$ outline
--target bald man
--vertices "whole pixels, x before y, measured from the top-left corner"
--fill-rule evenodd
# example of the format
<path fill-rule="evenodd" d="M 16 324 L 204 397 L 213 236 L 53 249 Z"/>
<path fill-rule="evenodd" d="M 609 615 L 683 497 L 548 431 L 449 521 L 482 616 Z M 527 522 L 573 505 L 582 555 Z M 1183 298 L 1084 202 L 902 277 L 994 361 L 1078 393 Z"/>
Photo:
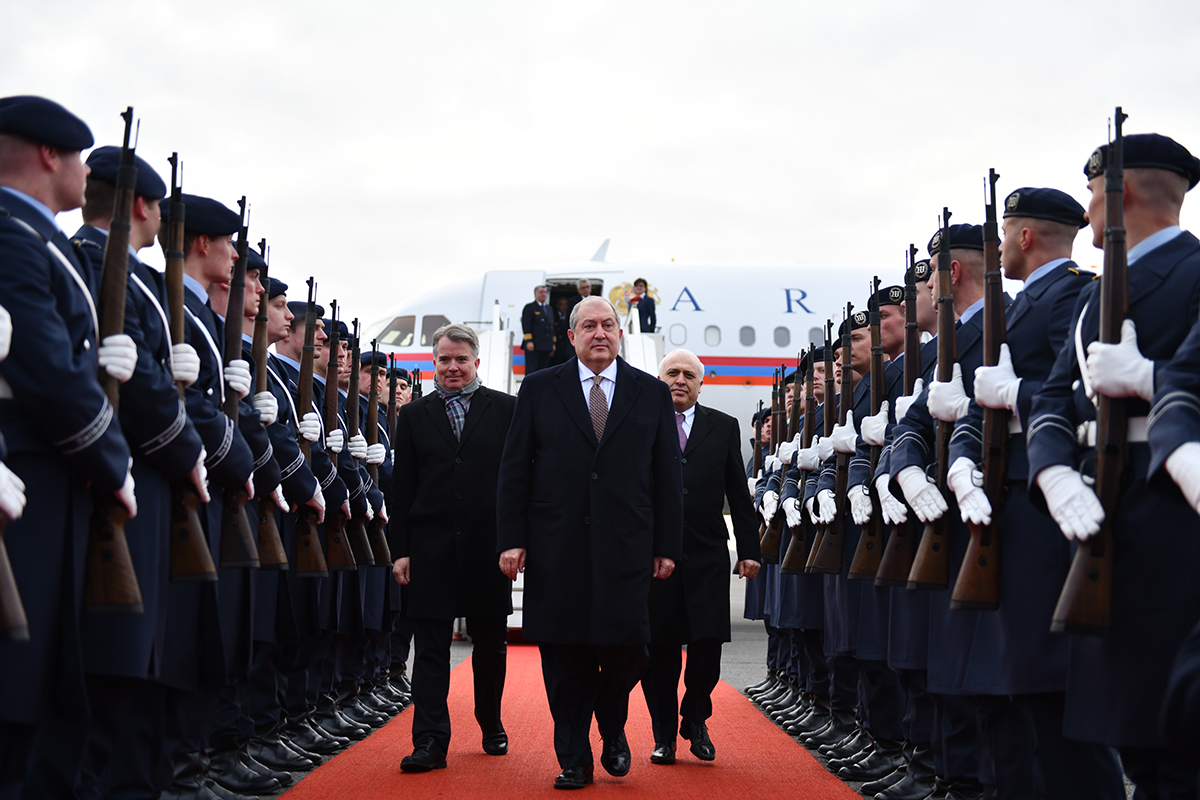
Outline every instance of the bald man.
<path fill-rule="evenodd" d="M 665 580 L 652 582 L 650 594 L 651 639 L 649 665 L 641 683 L 652 719 L 655 744 L 650 760 L 657 765 L 675 762 L 676 731 L 691 742 L 691 754 L 704 761 L 713 761 L 716 753 L 705 724 L 712 713 L 711 693 L 719 679 L 721 646 L 730 639 L 729 569 L 728 534 L 722 512 L 727 497 L 738 551 L 737 575 L 752 579 L 761 568 L 756 518 L 746 482 L 738 421 L 727 414 L 696 404 L 703 384 L 703 365 L 691 351 L 676 350 L 664 357 L 658 376 L 670 388 L 682 456 L 684 491 L 684 521 L 683 556 L 673 574 Z M 684 701 L 677 700 L 682 644 L 688 647 Z"/>

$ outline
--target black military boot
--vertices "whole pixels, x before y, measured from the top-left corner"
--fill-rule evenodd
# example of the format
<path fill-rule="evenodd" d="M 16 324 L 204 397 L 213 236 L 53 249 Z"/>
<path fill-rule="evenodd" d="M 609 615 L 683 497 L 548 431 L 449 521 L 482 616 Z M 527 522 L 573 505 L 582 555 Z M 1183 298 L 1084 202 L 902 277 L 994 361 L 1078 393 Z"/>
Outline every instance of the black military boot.
<path fill-rule="evenodd" d="M 872 752 L 866 757 L 858 760 L 854 763 L 845 765 L 835 774 L 844 781 L 866 782 L 880 779 L 891 774 L 905 765 L 902 743 L 885 740 L 875 740 Z"/>
<path fill-rule="evenodd" d="M 774 687 L 779 680 L 777 671 L 769 668 L 766 677 L 758 684 L 748 687 L 743 690 L 745 695 L 752 699 L 762 693 Z"/>
<path fill-rule="evenodd" d="M 797 736 L 810 734 L 815 732 L 824 725 L 828 724 L 830 717 L 830 705 L 828 697 L 814 695 L 808 712 L 785 726 L 785 732 Z"/>
<path fill-rule="evenodd" d="M 816 732 L 803 737 L 801 741 L 807 748 L 815 750 L 822 745 L 834 744 L 842 741 L 855 733 L 855 722 L 853 710 L 845 707 L 831 707 L 829 724 Z"/>
<path fill-rule="evenodd" d="M 932 751 L 928 749 L 917 749 L 909 761 L 905 776 L 893 785 L 875 795 L 876 800 L 925 800 L 935 789 L 934 761 Z"/>
<path fill-rule="evenodd" d="M 865 783 L 860 789 L 860 793 L 866 797 L 872 797 L 876 794 L 894 785 L 904 778 L 907 773 L 907 767 L 916 749 L 912 743 L 905 741 L 902 748 L 903 762 L 897 769 L 879 779 Z"/>
<path fill-rule="evenodd" d="M 817 747 L 819 753 L 831 760 L 838 760 L 847 759 L 861 752 L 871 744 L 871 738 L 865 729 L 859 726 L 855 731 L 853 736 L 837 743 Z"/>
<path fill-rule="evenodd" d="M 211 749 L 207 752 L 210 762 L 208 777 L 222 788 L 236 793 L 246 795 L 269 794 L 279 792 L 284 785 L 274 777 L 254 771 L 241 760 L 240 751 L 235 747 L 225 747 L 218 749 Z"/>

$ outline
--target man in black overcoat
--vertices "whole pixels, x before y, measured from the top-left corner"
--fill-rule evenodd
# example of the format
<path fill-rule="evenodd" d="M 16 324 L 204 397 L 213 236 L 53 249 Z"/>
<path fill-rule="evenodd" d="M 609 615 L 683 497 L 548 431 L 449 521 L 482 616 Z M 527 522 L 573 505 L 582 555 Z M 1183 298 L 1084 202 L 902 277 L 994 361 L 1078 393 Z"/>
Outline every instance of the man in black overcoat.
<path fill-rule="evenodd" d="M 697 404 L 704 374 L 702 362 L 688 350 L 677 350 L 665 356 L 658 374 L 670 389 L 681 450 L 684 491 L 684 523 L 683 558 L 669 579 L 651 585 L 650 600 L 651 639 L 650 662 L 641 684 L 651 716 L 655 742 L 651 763 L 668 764 L 675 761 L 676 724 L 682 737 L 691 741 L 691 752 L 700 760 L 713 761 L 716 753 L 707 732 L 706 721 L 712 714 L 711 693 L 719 680 L 721 647 L 730 637 L 729 568 L 728 533 L 722 512 L 727 497 L 738 554 L 737 571 L 740 577 L 754 578 L 760 567 L 758 524 L 746 482 L 737 420 L 726 414 Z M 681 645 L 688 645 L 683 703 L 676 694 L 681 668 Z"/>
<path fill-rule="evenodd" d="M 466 617 L 473 648 L 475 715 L 483 734 L 483 749 L 490 755 L 505 755 L 509 744 L 500 716 L 506 664 L 507 617 L 511 612 L 511 583 L 498 568 L 495 556 L 496 526 L 496 493 L 501 457 L 516 401 L 513 397 L 481 386 L 477 377 L 479 343 L 475 332 L 465 325 L 453 324 L 437 329 L 433 339 L 436 391 L 399 408 L 394 439 L 393 483 L 395 507 L 387 538 L 397 582 L 408 586 L 407 615 L 412 620 L 415 655 L 412 683 L 414 752 L 400 764 L 404 772 L 421 772 L 444 767 L 451 731 L 447 702 L 450 674 L 450 648 L 455 618 Z"/>
<path fill-rule="evenodd" d="M 587 298 L 573 309 L 570 336 L 578 357 L 525 378 L 521 388 L 499 475 L 498 542 L 501 569 L 512 579 L 525 570 L 524 636 L 539 642 L 547 694 L 555 729 L 555 749 L 562 771 L 554 783 L 557 788 L 580 788 L 592 781 L 593 763 L 589 734 L 593 711 L 603 740 L 601 764 L 610 775 L 623 776 L 629 771 L 630 756 L 624 733 L 629 693 L 644 672 L 650 635 L 649 600 L 651 578 L 668 578 L 681 551 L 683 523 L 683 487 L 674 411 L 666 385 L 617 358 L 622 333 L 615 308 L 603 298 Z"/>

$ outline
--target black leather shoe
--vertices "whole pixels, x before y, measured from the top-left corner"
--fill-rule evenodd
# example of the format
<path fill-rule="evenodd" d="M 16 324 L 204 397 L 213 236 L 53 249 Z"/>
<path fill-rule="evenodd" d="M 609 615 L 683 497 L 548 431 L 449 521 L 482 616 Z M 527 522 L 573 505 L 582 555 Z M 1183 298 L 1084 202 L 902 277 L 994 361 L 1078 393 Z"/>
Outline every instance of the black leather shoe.
<path fill-rule="evenodd" d="M 210 780 L 205 780 L 202 786 L 196 793 L 182 796 L 179 800 L 245 800 L 253 796 L 241 794 L 227 790 Z"/>
<path fill-rule="evenodd" d="M 244 747 L 240 752 L 240 759 L 245 766 L 257 774 L 276 779 L 284 787 L 290 786 L 295 781 L 288 771 L 282 771 L 270 768 L 253 758 Z"/>
<path fill-rule="evenodd" d="M 247 754 L 256 761 L 273 770 L 281 771 L 285 773 L 296 772 L 306 772 L 316 767 L 317 763 L 303 757 L 289 749 L 279 738 L 252 739 L 246 748 Z"/>
<path fill-rule="evenodd" d="M 239 794 L 252 795 L 276 793 L 283 788 L 283 784 L 275 778 L 256 772 L 242 762 L 239 751 L 234 748 L 210 752 L 210 764 L 208 776 L 212 781 L 225 789 Z"/>
<path fill-rule="evenodd" d="M 928 749 L 917 749 L 909 761 L 903 778 L 884 790 L 876 793 L 876 800 L 925 800 L 935 789 L 935 773 L 932 752 Z"/>
<path fill-rule="evenodd" d="M 866 783 L 861 787 L 860 792 L 863 796 L 869 797 L 873 797 L 877 794 L 899 783 L 907 774 L 906 769 L 908 765 L 903 765 L 898 769 L 880 779 Z"/>
<path fill-rule="evenodd" d="M 982 800 L 985 795 L 983 785 L 976 779 L 956 779 L 950 784 L 948 793 L 946 794 L 947 800 Z"/>
<path fill-rule="evenodd" d="M 507 735 L 502 726 L 499 730 L 491 732 L 485 732 L 482 737 L 482 746 L 485 753 L 494 756 L 501 756 L 507 754 L 509 743 Z"/>
<path fill-rule="evenodd" d="M 868 756 L 852 764 L 845 765 L 835 774 L 844 781 L 865 782 L 877 780 L 893 773 L 899 768 L 904 767 L 905 761 L 900 743 L 879 741 Z"/>
<path fill-rule="evenodd" d="M 591 765 L 584 767 L 570 767 L 563 769 L 554 782 L 554 788 L 563 790 L 580 789 L 589 784 L 593 783 L 593 767 Z"/>
<path fill-rule="evenodd" d="M 358 697 L 352 697 L 338 702 L 338 708 L 341 714 L 355 724 L 372 730 L 384 724 L 389 720 L 388 716 L 372 711 L 365 706 Z"/>
<path fill-rule="evenodd" d="M 837 743 L 819 746 L 818 752 L 833 760 L 845 759 L 860 752 L 871 743 L 870 735 L 861 727 L 855 729 L 853 736 L 848 737 L 842 741 Z"/>
<path fill-rule="evenodd" d="M 747 687 L 742 691 L 749 697 L 753 697 L 773 686 L 777 680 L 776 674 L 773 670 L 769 670 L 767 676 L 758 684 Z"/>
<path fill-rule="evenodd" d="M 631 755 L 625 736 L 622 731 L 617 737 L 604 738 L 602 744 L 602 750 L 600 759 L 601 765 L 607 773 L 615 777 L 622 777 L 628 774 L 631 764 Z"/>
<path fill-rule="evenodd" d="M 651 764 L 674 764 L 676 760 L 675 752 L 676 746 L 676 742 L 656 742 L 650 757 Z"/>
<path fill-rule="evenodd" d="M 680 737 L 691 741 L 690 752 L 702 761 L 715 761 L 715 748 L 710 739 L 705 722 L 692 723 L 682 719 L 680 729 Z"/>
<path fill-rule="evenodd" d="M 834 774 L 837 775 L 841 769 L 853 766 L 868 758 L 873 754 L 875 749 L 873 745 L 869 744 L 860 751 L 843 758 L 834 759 L 830 759 L 828 765 L 828 770 Z"/>
<path fill-rule="evenodd" d="M 446 767 L 446 751 L 432 739 L 425 739 L 417 744 L 412 754 L 402 759 L 401 770 L 405 772 L 416 773 L 428 772 L 434 769 L 442 769 Z"/>
<path fill-rule="evenodd" d="M 306 750 L 298 745 L 284 734 L 279 734 L 279 740 L 289 751 L 298 755 L 310 761 L 315 765 L 320 765 L 327 759 L 323 755 Z"/>
<path fill-rule="evenodd" d="M 290 741 L 305 751 L 324 756 L 333 755 L 351 743 L 348 738 L 336 736 L 318 727 L 314 726 L 309 718 L 302 717 L 287 728 Z"/>

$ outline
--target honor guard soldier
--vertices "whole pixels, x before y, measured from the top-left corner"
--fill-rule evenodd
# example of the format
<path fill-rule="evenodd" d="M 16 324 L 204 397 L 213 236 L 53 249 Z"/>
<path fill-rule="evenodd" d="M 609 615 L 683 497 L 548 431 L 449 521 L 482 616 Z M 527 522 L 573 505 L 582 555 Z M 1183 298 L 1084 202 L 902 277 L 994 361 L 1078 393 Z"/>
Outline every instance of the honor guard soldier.
<path fill-rule="evenodd" d="M 548 291 L 546 285 L 540 285 L 535 288 L 534 294 L 535 300 L 525 305 L 522 312 L 523 345 L 526 368 L 524 374 L 529 375 L 549 365 L 550 360 L 556 348 L 555 319 L 555 312 L 548 303 Z"/>
<path fill-rule="evenodd" d="M 79 154 L 94 143 L 88 125 L 60 105 L 38 96 L 0 98 L 0 264 L 0 293 L 11 317 L 17 345 L 0 365 L 0 433 L 7 447 L 6 464 L 28 488 L 28 502 L 20 518 L 9 522 L 5 540 L 28 620 L 29 641 L 0 643 L 0 752 L 5 753 L 0 791 L 15 796 L 23 787 L 28 796 L 51 796 L 70 791 L 75 769 L 59 770 L 54 731 L 59 723 L 76 725 L 88 715 L 83 658 L 78 648 L 89 521 L 92 504 L 114 494 L 132 518 L 136 513 L 130 451 L 97 376 L 101 367 L 118 380 L 129 380 L 137 360 L 136 348 L 123 334 L 99 342 L 99 324 L 86 260 L 75 250 L 55 221 L 56 214 L 81 206 L 88 171 Z"/>
<path fill-rule="evenodd" d="M 1061 349 L 1050 374 L 1034 398 L 1027 433 L 1031 497 L 1041 497 L 1065 535 L 1084 544 L 1099 530 L 1105 513 L 1092 487 L 1081 477 L 1090 470 L 1095 434 L 1093 395 L 1124 399 L 1128 421 L 1124 458 L 1124 481 L 1111 519 L 1113 571 L 1110 628 L 1105 636 L 1073 635 L 1070 643 L 1064 735 L 1118 748 L 1126 776 L 1142 791 L 1161 796 L 1195 796 L 1196 772 L 1167 750 L 1158 724 L 1169 672 L 1181 642 L 1200 617 L 1200 595 L 1195 578 L 1200 562 L 1200 519 L 1176 485 L 1163 479 L 1150 480 L 1151 450 L 1147 440 L 1147 415 L 1157 387 L 1169 392 L 1168 364 L 1187 337 L 1200 311 L 1200 241 L 1178 226 L 1184 195 L 1200 181 L 1200 162 L 1176 141 L 1154 133 L 1124 137 L 1124 222 L 1128 246 L 1128 309 L 1118 345 L 1098 342 L 1100 307 L 1099 281 L 1082 291 L 1067 345 Z M 1106 224 L 1105 181 L 1110 149 L 1106 144 L 1095 151 L 1084 167 L 1092 197 L 1088 212 L 1095 247 L 1102 246 Z M 1167 442 L 1184 442 L 1170 422 L 1168 403 L 1154 415 L 1155 435 Z M 1157 467 L 1174 448 L 1162 443 Z"/>

